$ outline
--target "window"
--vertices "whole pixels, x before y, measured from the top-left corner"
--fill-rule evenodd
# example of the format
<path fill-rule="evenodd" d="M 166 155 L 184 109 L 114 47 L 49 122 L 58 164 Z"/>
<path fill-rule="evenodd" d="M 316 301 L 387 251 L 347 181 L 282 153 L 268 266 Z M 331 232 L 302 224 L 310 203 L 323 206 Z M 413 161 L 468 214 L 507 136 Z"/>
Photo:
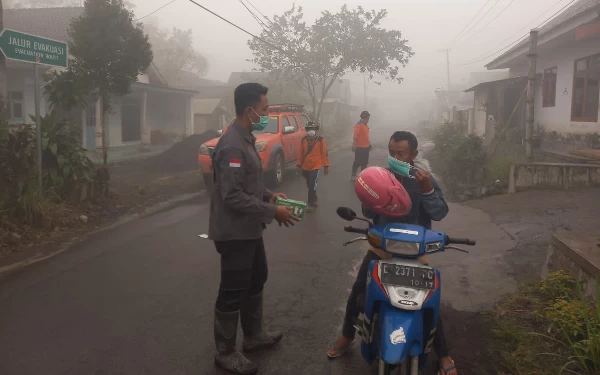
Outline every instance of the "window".
<path fill-rule="evenodd" d="M 291 126 L 295 127 L 294 128 L 294 131 L 297 131 L 299 127 L 298 121 L 297 120 L 295 116 L 291 115 L 292 116 L 288 116 L 292 118 L 291 122 Z"/>
<path fill-rule="evenodd" d="M 543 90 L 542 94 L 543 98 L 543 107 L 555 107 L 556 93 L 557 72 L 557 68 L 556 67 L 547 69 L 544 70 L 543 85 Z"/>
<path fill-rule="evenodd" d="M 301 115 L 299 116 L 302 124 L 305 129 L 309 121 L 308 117 L 304 115 Z"/>
<path fill-rule="evenodd" d="M 86 125 L 90 127 L 94 127 L 95 129 L 96 123 L 96 107 L 95 103 L 92 99 L 88 99 L 88 104 L 86 107 Z"/>
<path fill-rule="evenodd" d="M 600 66 L 600 54 L 575 61 L 574 83 L 573 85 L 572 112 L 571 120 L 583 122 L 597 122 L 598 118 L 599 102 L 600 98 L 599 94 Z"/>
<path fill-rule="evenodd" d="M 18 92 L 14 91 L 12 92 L 8 92 L 9 110 L 9 119 L 12 121 L 25 121 L 24 95 L 23 92 Z"/>
<path fill-rule="evenodd" d="M 282 122 L 283 130 L 285 131 L 286 128 L 291 126 L 291 125 L 287 116 L 282 116 Z"/>

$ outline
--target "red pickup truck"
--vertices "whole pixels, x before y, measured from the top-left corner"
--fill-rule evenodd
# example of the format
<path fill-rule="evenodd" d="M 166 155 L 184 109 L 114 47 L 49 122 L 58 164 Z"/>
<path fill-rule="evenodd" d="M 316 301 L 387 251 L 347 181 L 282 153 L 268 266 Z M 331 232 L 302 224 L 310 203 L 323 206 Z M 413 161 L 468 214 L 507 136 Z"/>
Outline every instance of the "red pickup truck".
<path fill-rule="evenodd" d="M 268 110 L 270 121 L 265 130 L 252 132 L 256 137 L 256 147 L 261 159 L 268 185 L 275 187 L 279 186 L 283 181 L 285 167 L 295 165 L 298 155 L 302 138 L 306 136 L 305 127 L 309 120 L 302 105 L 286 104 L 270 106 Z M 213 181 L 212 154 L 219 138 L 215 138 L 201 145 L 198 156 L 198 165 L 201 170 L 205 186 L 211 186 Z"/>

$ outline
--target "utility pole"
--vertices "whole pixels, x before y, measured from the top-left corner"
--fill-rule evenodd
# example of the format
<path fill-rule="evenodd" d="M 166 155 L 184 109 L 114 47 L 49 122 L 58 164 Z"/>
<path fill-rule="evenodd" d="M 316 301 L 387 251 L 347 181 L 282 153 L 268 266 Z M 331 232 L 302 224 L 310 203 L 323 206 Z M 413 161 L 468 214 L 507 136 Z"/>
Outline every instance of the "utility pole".
<path fill-rule="evenodd" d="M 445 52 L 446 54 L 447 73 L 447 91 L 449 92 L 451 91 L 450 82 L 450 71 L 449 52 L 452 50 L 450 49 L 441 49 L 437 51 L 440 52 Z"/>
<path fill-rule="evenodd" d="M 536 76 L 537 43 L 538 39 L 538 30 L 533 28 L 530 32 L 530 45 L 529 52 L 527 56 L 529 60 L 528 84 L 527 89 L 526 123 L 525 145 L 526 147 L 526 158 L 532 161 L 533 157 L 532 138 L 533 134 L 534 114 L 534 96 Z"/>

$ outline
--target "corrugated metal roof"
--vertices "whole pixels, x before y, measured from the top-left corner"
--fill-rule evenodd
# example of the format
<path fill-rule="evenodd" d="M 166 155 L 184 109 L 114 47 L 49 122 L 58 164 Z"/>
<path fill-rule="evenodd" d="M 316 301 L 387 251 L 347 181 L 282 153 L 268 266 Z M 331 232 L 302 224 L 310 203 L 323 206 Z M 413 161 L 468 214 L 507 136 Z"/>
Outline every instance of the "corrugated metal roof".
<path fill-rule="evenodd" d="M 579 0 L 571 6 L 551 20 L 539 29 L 539 37 L 551 31 L 555 28 L 575 18 L 585 12 L 592 11 L 593 8 L 600 7 L 600 0 Z M 498 57 L 486 64 L 486 67 L 501 59 L 507 55 L 529 43 L 529 38 L 527 38 Z"/>
<path fill-rule="evenodd" d="M 212 114 L 219 105 L 222 99 L 218 98 L 210 98 L 206 99 L 193 99 L 193 106 L 194 114 L 207 115 Z"/>
<path fill-rule="evenodd" d="M 66 42 L 69 40 L 68 31 L 71 21 L 83 14 L 84 7 L 65 7 L 63 8 L 40 8 L 8 9 L 4 9 L 4 27 L 18 31 L 47 38 Z M 30 65 L 28 64 L 7 60 L 7 67 L 25 67 Z"/>

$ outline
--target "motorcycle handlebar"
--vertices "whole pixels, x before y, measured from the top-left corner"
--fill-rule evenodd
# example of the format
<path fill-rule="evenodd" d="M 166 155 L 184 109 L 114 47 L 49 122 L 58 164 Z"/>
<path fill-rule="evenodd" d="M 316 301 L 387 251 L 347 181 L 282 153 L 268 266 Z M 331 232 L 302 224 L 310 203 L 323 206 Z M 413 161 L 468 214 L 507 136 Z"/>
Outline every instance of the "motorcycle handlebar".
<path fill-rule="evenodd" d="M 471 240 L 466 238 L 452 238 L 448 236 L 446 237 L 446 241 L 448 245 L 453 244 L 459 244 L 463 245 L 474 246 L 476 245 L 476 241 Z"/>
<path fill-rule="evenodd" d="M 367 229 L 355 228 L 351 226 L 347 226 L 343 228 L 346 232 L 362 234 L 367 234 Z"/>

